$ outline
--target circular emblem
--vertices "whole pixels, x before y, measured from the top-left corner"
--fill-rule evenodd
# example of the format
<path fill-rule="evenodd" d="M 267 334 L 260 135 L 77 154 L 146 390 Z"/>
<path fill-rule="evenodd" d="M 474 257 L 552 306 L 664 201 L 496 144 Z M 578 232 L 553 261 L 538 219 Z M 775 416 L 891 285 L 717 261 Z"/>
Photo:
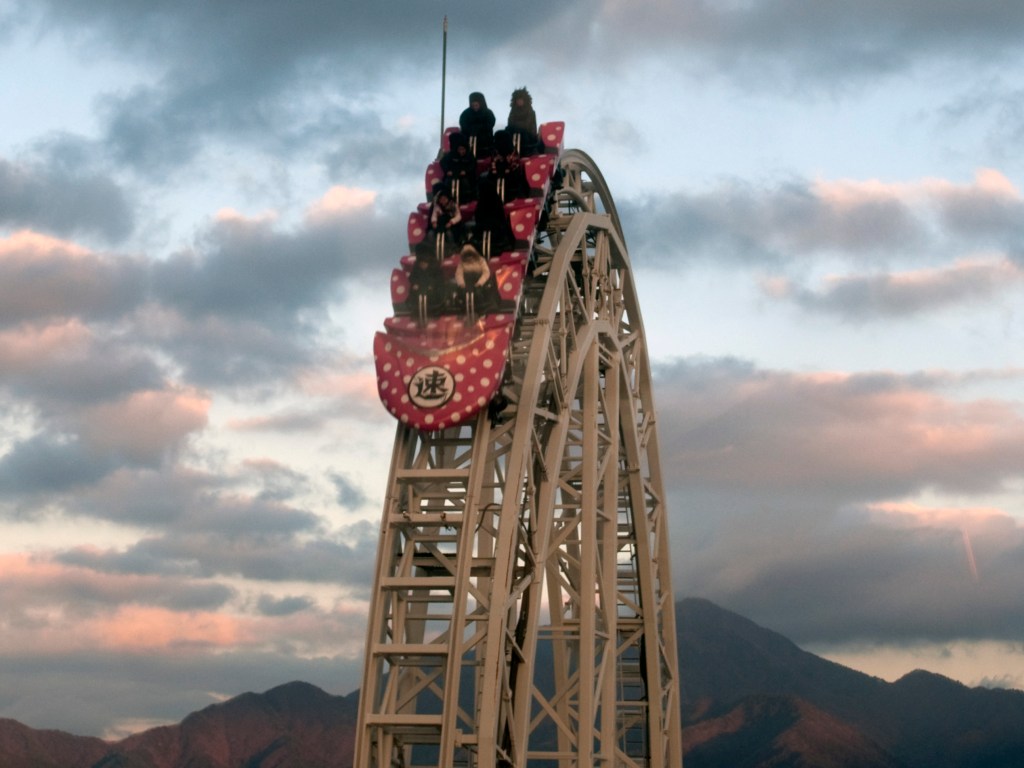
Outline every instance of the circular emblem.
<path fill-rule="evenodd" d="M 408 385 L 408 394 L 411 401 L 420 408 L 430 409 L 442 406 L 450 400 L 455 390 L 455 381 L 453 375 L 445 368 L 438 366 L 426 366 L 415 372 Z"/>

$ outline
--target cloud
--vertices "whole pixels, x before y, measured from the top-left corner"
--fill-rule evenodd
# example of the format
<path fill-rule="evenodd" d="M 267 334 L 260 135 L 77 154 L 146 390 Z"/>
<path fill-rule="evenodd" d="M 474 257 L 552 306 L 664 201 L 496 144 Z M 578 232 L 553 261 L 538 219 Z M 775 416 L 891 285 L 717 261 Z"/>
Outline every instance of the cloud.
<path fill-rule="evenodd" d="M 0 495 L 14 496 L 42 492 L 60 492 L 95 483 L 120 466 L 157 466 L 180 447 L 187 436 L 206 427 L 208 401 L 194 393 L 150 391 L 133 393 L 123 400 L 92 405 L 63 418 L 55 417 L 46 429 L 15 443 L 0 459 Z"/>
<path fill-rule="evenodd" d="M 210 402 L 207 397 L 197 392 L 144 391 L 134 393 L 119 402 L 109 402 L 91 407 L 81 414 L 80 433 L 84 441 L 94 450 L 119 456 L 134 464 L 157 465 L 167 452 L 177 449 L 188 435 L 206 427 Z"/>
<path fill-rule="evenodd" d="M 337 493 L 337 500 L 338 504 L 347 509 L 355 509 L 365 504 L 367 499 L 364 493 L 347 477 L 341 473 L 331 473 L 330 478 L 336 489 Z"/>
<path fill-rule="evenodd" d="M 309 479 L 284 467 L 260 471 L 255 478 L 264 485 L 251 491 L 251 463 L 242 476 L 223 469 L 218 472 L 201 472 L 174 466 L 159 469 L 123 467 L 113 470 L 106 466 L 72 497 L 61 500 L 64 515 L 104 520 L 145 531 L 123 546 L 100 548 L 74 554 L 74 562 L 104 572 L 189 576 L 195 578 L 242 578 L 268 582 L 300 581 L 337 584 L 358 592 L 365 591 L 376 550 L 377 527 L 360 521 L 336 528 L 331 521 L 337 501 L 328 494 L 322 499 L 308 494 Z M 352 485 L 349 492 L 356 498 L 360 492 Z"/>
<path fill-rule="evenodd" d="M 946 130 L 983 123 L 987 132 L 987 145 L 994 155 L 1004 162 L 1010 158 L 1024 135 L 1024 110 L 1021 105 L 1024 92 L 1012 78 L 1008 83 L 1000 73 L 985 79 L 978 78 L 970 88 L 955 96 L 939 110 L 938 122 Z"/>
<path fill-rule="evenodd" d="M 701 70 L 718 75 L 729 73 L 749 86 L 793 87 L 795 83 L 831 86 L 904 71 L 921 62 L 952 58 L 978 65 L 1005 60 L 1016 55 L 1015 32 L 1024 27 L 1024 12 L 1003 4 L 986 4 L 984 13 L 970 0 L 947 2 L 939 9 L 925 0 L 893 4 L 878 0 L 855 4 L 832 0 L 815 3 L 813 14 L 798 0 L 768 3 L 747 2 L 715 3 L 699 0 L 672 3 L 656 0 L 639 3 L 605 0 L 599 19 L 598 40 L 620 57 L 643 45 L 643 52 L 682 51 L 705 63 Z M 977 47 L 983 40 L 987 50 L 983 57 Z"/>
<path fill-rule="evenodd" d="M 1024 416 L 1017 401 L 953 397 L 983 372 L 963 377 L 941 373 L 799 374 L 759 369 L 748 362 L 726 359 L 689 359 L 656 368 L 662 458 L 671 502 L 675 582 L 688 594 L 700 594 L 758 620 L 801 643 L 882 642 L 1020 637 L 1021 598 L 1016 585 L 1024 575 L 1024 529 L 1004 507 L 963 504 L 941 507 L 923 500 L 946 494 L 959 499 L 998 498 L 1020 484 L 1024 465 Z"/>
<path fill-rule="evenodd" d="M 182 530 L 172 530 L 157 538 L 145 539 L 119 553 L 109 553 L 104 559 L 105 567 L 117 567 L 128 560 L 150 563 L 149 567 L 172 573 L 183 570 L 197 577 L 234 577 L 267 582 L 301 581 L 344 585 L 359 594 L 366 593 L 368 575 L 372 573 L 376 547 L 376 530 L 332 534 L 314 527 L 320 518 L 298 512 L 280 511 L 277 520 L 269 519 L 264 509 L 263 518 L 250 521 L 246 518 L 224 521 L 230 523 L 248 522 L 246 532 L 216 531 L 216 521 L 194 521 L 206 531 L 202 536 Z M 204 515 L 216 519 L 220 512 L 211 503 Z M 273 525 L 290 526 L 295 530 L 273 531 Z M 255 505 L 245 505 L 246 513 Z"/>
<path fill-rule="evenodd" d="M 356 609 L 341 602 L 328 609 L 317 608 L 311 599 L 291 597 L 279 599 L 260 596 L 255 613 L 240 611 L 235 590 L 220 584 L 205 582 L 182 582 L 148 576 L 99 573 L 76 564 L 74 551 L 60 563 L 22 555 L 4 556 L 0 592 L 4 597 L 2 613 L 7 630 L 0 642 L 0 651 L 9 657 L 42 655 L 65 656 L 98 649 L 127 653 L 167 653 L 185 649 L 281 651 L 287 645 L 323 652 L 352 646 L 354 637 L 336 625 Z M 295 634 L 289 638 L 289 624 Z"/>
<path fill-rule="evenodd" d="M 70 610 L 80 615 L 87 615 L 109 608 L 118 608 L 126 604 L 149 605 L 177 611 L 209 610 L 219 608 L 235 595 L 234 590 L 222 584 L 184 581 L 172 578 L 159 578 L 146 574 L 105 573 L 94 570 L 91 566 L 97 553 L 86 548 L 76 548 L 63 554 L 57 559 L 18 553 L 0 556 L 3 567 L 0 571 L 0 585 L 7 607 L 19 606 L 29 613 L 37 611 L 42 615 L 44 606 L 64 605 L 73 606 Z"/>
<path fill-rule="evenodd" d="M 130 234 L 134 226 L 133 211 L 124 190 L 109 177 L 99 174 L 78 173 L 58 166 L 49 167 L 24 163 L 16 164 L 0 158 L 0 226 L 40 230 L 61 236 L 78 235 L 96 235 L 110 242 L 119 242 Z"/>
<path fill-rule="evenodd" d="M 137 321 L 141 337 L 172 355 L 183 367 L 189 380 L 201 385 L 236 384 L 243 386 L 266 386 L 319 362 L 323 351 L 316 347 L 319 329 L 329 324 L 327 306 L 344 300 L 348 286 L 365 273 L 381 269 L 377 259 L 381 253 L 401 254 L 406 248 L 403 232 L 394 227 L 394 217 L 380 210 L 373 192 L 336 186 L 309 207 L 306 218 L 291 230 L 279 225 L 273 212 L 253 218 L 226 209 L 199 236 L 196 248 L 176 253 L 152 265 L 151 280 L 154 304 L 138 314 Z"/>
<path fill-rule="evenodd" d="M 933 488 L 972 493 L 999 490 L 1024 467 L 1024 415 L 1016 402 L 992 399 L 962 401 L 946 397 L 937 390 L 952 383 L 948 378 L 888 373 L 795 373 L 761 370 L 731 360 L 689 359 L 658 367 L 657 376 L 665 431 L 662 452 L 677 469 L 672 474 L 681 484 L 749 490 L 758 492 L 797 491 L 815 498 L 828 493 L 835 502 L 876 500 Z"/>
<path fill-rule="evenodd" d="M 196 391 L 168 386 L 157 366 L 144 351 L 97 336 L 77 319 L 45 326 L 24 325 L 0 333 L 0 362 L 4 375 L 0 382 L 0 398 L 32 415 L 34 422 L 25 431 L 28 435 L 10 441 L 0 460 L 0 492 L 6 495 L 30 494 L 45 490 L 61 491 L 96 482 L 119 466 L 157 465 L 181 448 L 188 436 L 205 428 L 209 400 Z"/>
<path fill-rule="evenodd" d="M 272 316 L 279 321 L 292 315 L 297 309 L 323 301 L 327 292 L 342 276 L 344 265 L 329 234 L 322 230 L 291 235 L 274 231 L 273 217 L 247 218 L 229 211 L 221 213 L 203 238 L 202 252 L 180 252 L 153 266 L 154 293 L 160 301 L 191 316 L 218 316 L 252 318 Z"/>
<path fill-rule="evenodd" d="M 976 249 L 984 244 L 1018 255 L 1024 205 L 1018 190 L 1001 172 L 981 168 L 970 183 L 959 184 L 943 179 L 926 178 L 911 182 L 888 183 L 877 180 L 815 180 L 796 178 L 781 182 L 752 183 L 736 180 L 725 181 L 705 192 L 681 192 L 626 201 L 618 207 L 635 248 L 646 252 L 663 265 L 702 261 L 775 267 L 798 264 L 812 257 L 837 256 L 860 262 L 887 262 L 924 253 L 948 254 L 963 246 Z"/>
<path fill-rule="evenodd" d="M 961 261 L 949 267 L 885 274 L 835 276 L 826 278 L 822 287 L 816 290 L 807 288 L 785 279 L 767 279 L 762 282 L 762 290 L 770 297 L 792 301 L 806 311 L 834 314 L 848 320 L 860 321 L 871 320 L 882 321 L 893 318 L 906 317 L 925 311 L 934 311 L 966 303 L 988 302 L 1024 281 L 1024 270 L 1008 259 Z"/>
<path fill-rule="evenodd" d="M 386 251 L 385 243 L 402 240 L 403 234 L 395 235 L 394 219 L 375 209 L 375 193 L 365 190 L 334 186 L 309 208 L 305 223 L 289 232 L 278 228 L 273 211 L 254 218 L 223 209 L 200 237 L 196 249 L 177 253 L 152 266 L 153 291 L 160 302 L 189 316 L 216 316 L 228 318 L 263 319 L 278 325 L 301 310 L 317 308 L 341 288 L 343 282 L 366 271 L 380 269 L 367 255 Z"/>
<path fill-rule="evenodd" d="M 47 434 L 37 434 L 27 439 L 16 442 L 13 447 L 0 458 L 0 497 L 13 497 L 36 493 L 54 494 L 78 488 L 95 482 L 114 469 L 116 465 L 112 457 L 92 454 L 77 439 Z"/>
<path fill-rule="evenodd" d="M 829 198 L 817 183 L 800 179 L 760 188 L 746 182 L 730 181 L 704 193 L 678 192 L 619 205 L 635 248 L 654 255 L 663 264 L 702 260 L 726 261 L 736 263 L 779 264 L 821 253 L 843 253 L 875 258 L 919 246 L 926 240 L 927 231 L 906 202 L 893 195 L 838 202 Z"/>
<path fill-rule="evenodd" d="M 25 323 L 77 317 L 84 319 L 114 319 L 129 311 L 143 299 L 146 286 L 146 267 L 141 260 L 93 253 L 76 244 L 31 231 L 22 230 L 0 240 L 0 327 Z"/>
<path fill-rule="evenodd" d="M 851 513 L 838 524 L 791 532 L 784 554 L 772 554 L 767 547 L 745 549 L 746 562 L 718 572 L 711 580 L 726 604 L 769 623 L 800 643 L 850 643 L 856 641 L 911 645 L 926 640 L 934 642 L 991 639 L 1016 641 L 1024 627 L 1021 619 L 1024 602 L 1016 586 L 1024 576 L 1024 529 L 1006 513 L 973 515 L 969 509 L 935 511 L 969 521 L 966 525 L 941 521 L 941 514 L 925 515 L 911 522 L 898 512 L 892 520 L 881 505 L 867 518 Z M 964 549 L 964 530 L 970 530 L 971 552 Z M 977 558 L 977 571 L 972 566 L 972 557 Z"/>
<path fill-rule="evenodd" d="M 219 145 L 242 146 L 280 158 L 314 148 L 336 179 L 368 170 L 367 159 L 377 158 L 377 172 L 414 166 L 422 143 L 386 127 L 372 105 L 391 77 L 422 78 L 422 62 L 438 58 L 443 10 L 452 27 L 451 56 L 458 69 L 490 71 L 513 56 L 540 70 L 559 66 L 571 50 L 571 61 L 603 70 L 653 58 L 665 69 L 696 78 L 727 77 L 742 86 L 800 91 L 809 86 L 829 90 L 911 70 L 918 62 L 954 59 L 992 68 L 1016 54 L 1016 31 L 1023 27 L 1021 14 L 1009 6 L 980 13 L 968 0 L 946 3 L 939 14 L 928 3 L 818 3 L 812 15 L 799 3 L 619 2 L 546 4 L 535 2 L 488 10 L 463 1 L 443 9 L 417 2 L 388 2 L 357 9 L 307 1 L 279 7 L 271 3 L 220 2 L 214 9 L 194 4 L 133 7 L 106 0 L 70 4 L 50 0 L 11 16 L 11 23 L 45 34 L 60 34 L 83 59 L 139 67 L 146 73 L 136 85 L 108 92 L 98 99 L 106 153 L 118 164 L 165 178 Z M 630 129 L 623 123 L 613 131 L 621 136 Z M 340 146 L 330 146 L 336 136 L 346 136 Z"/>
<path fill-rule="evenodd" d="M 137 390 L 160 388 L 164 378 L 157 363 L 139 345 L 99 335 L 77 318 L 45 325 L 22 325 L 15 329 L 0 330 L 0 368 L 3 372 L 2 384 L 13 396 L 41 407 L 45 412 L 61 411 L 78 405 L 112 400 Z"/>
<path fill-rule="evenodd" d="M 264 595 L 259 598 L 258 608 L 260 613 L 267 616 L 288 616 L 311 608 L 314 604 L 312 600 L 306 597 L 289 596 L 279 599 L 269 595 Z"/>
<path fill-rule="evenodd" d="M 229 136 L 236 146 L 241 142 L 282 156 L 297 147 L 323 146 L 329 136 L 343 135 L 356 122 L 376 119 L 360 105 L 378 93 L 395 73 L 420 75 L 422 61 L 439 56 L 442 10 L 459 26 L 461 55 L 472 61 L 546 23 L 551 7 L 533 0 L 512 8 L 486 8 L 461 1 L 441 10 L 427 3 L 388 2 L 354 8 L 309 1 L 287 6 L 231 0 L 209 7 L 192 4 L 132 7 L 107 0 L 69 4 L 51 0 L 24 12 L 21 24 L 34 26 L 41 33 L 58 29 L 84 58 L 143 65 L 150 77 L 133 88 L 108 93 L 100 100 L 105 134 L 102 141 L 115 161 L 148 174 L 172 172 L 195 158 L 208 145 Z M 355 164 L 381 144 L 370 130 L 326 161 L 336 170 Z M 384 139 L 383 147 L 394 141 L 406 148 L 398 154 L 409 158 L 408 138 Z M 562 12 L 584 4 L 563 5 Z"/>

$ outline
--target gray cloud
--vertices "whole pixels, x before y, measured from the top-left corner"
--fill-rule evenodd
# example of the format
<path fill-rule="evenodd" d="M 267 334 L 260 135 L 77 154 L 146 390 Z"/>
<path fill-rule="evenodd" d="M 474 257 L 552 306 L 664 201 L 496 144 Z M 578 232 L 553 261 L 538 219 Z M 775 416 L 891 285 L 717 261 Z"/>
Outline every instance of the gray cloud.
<path fill-rule="evenodd" d="M 193 158 L 208 140 L 221 135 L 283 155 L 290 147 L 305 146 L 338 118 L 373 119 L 354 105 L 374 94 L 390 76 L 422 77 L 422 62 L 438 60 L 441 14 L 448 13 L 453 31 L 453 61 L 485 68 L 508 50 L 528 52 L 540 62 L 556 63 L 571 39 L 577 63 L 660 57 L 664 67 L 699 77 L 728 73 L 743 85 L 800 90 L 808 83 L 829 89 L 911 69 L 918 61 L 954 58 L 997 68 L 1000 58 L 1017 55 L 1017 35 L 1024 23 L 1021 13 L 1008 4 L 987 4 L 984 12 L 967 0 L 944 4 L 941 13 L 925 2 L 844 4 L 833 0 L 817 4 L 813 14 L 800 2 L 717 5 L 699 0 L 673 4 L 633 3 L 622 7 L 575 2 L 552 7 L 538 2 L 486 9 L 465 1 L 443 9 L 421 2 L 389 2 L 354 8 L 308 1 L 283 6 L 234 0 L 209 7 L 193 3 L 138 6 L 112 0 L 71 3 L 49 0 L 21 23 L 62 30 L 84 55 L 138 63 L 159 76 L 125 93 L 107 94 L 101 101 L 106 128 L 105 142 L 118 161 L 147 172 L 166 172 Z M 334 173 L 362 163 L 354 146 L 326 157 Z M 375 138 L 355 139 L 362 150 L 372 150 Z"/>
<path fill-rule="evenodd" d="M 286 616 L 309 609 L 314 604 L 311 598 L 291 596 L 278 599 L 268 595 L 262 595 L 258 602 L 258 609 L 261 614 L 268 616 Z"/>
<path fill-rule="evenodd" d="M 633 247 L 654 263 L 677 265 L 698 262 L 748 264 L 771 268 L 796 265 L 813 258 L 839 256 L 858 263 L 887 263 L 906 258 L 945 260 L 963 250 L 1000 249 L 1019 261 L 1024 230 L 1024 202 L 1011 182 L 999 172 L 982 169 L 970 183 L 960 185 L 928 179 L 904 184 L 886 184 L 875 181 L 820 181 L 799 178 L 756 183 L 727 179 L 704 192 L 683 191 L 618 201 L 618 209 Z"/>
<path fill-rule="evenodd" d="M 149 334 L 160 334 L 150 339 L 167 351 L 182 368 L 186 379 L 202 386 L 236 386 L 244 388 L 265 388 L 282 379 L 288 378 L 298 369 L 313 362 L 317 354 L 305 341 L 315 325 L 302 323 L 293 318 L 284 318 L 278 328 L 259 320 L 224 319 L 210 316 L 197 318 L 176 318 L 172 333 L 167 333 L 167 328 L 145 328 L 142 332 L 144 338 Z"/>
<path fill-rule="evenodd" d="M 784 88 L 805 84 L 829 87 L 905 70 L 922 61 L 953 58 L 978 64 L 995 63 L 1018 54 L 1017 36 L 1024 26 L 1024 12 L 1005 3 L 976 3 L 965 0 L 943 3 L 940 9 L 925 0 L 889 4 L 883 0 L 854 4 L 833 0 L 815 3 L 812 13 L 800 0 L 768 3 L 719 4 L 700 0 L 689 0 L 668 6 L 654 3 L 633 4 L 611 8 L 600 27 L 599 40 L 623 56 L 642 43 L 647 50 L 681 49 L 705 60 L 702 70 L 743 76 L 746 86 Z M 984 41 L 985 54 L 977 47 Z"/>
<path fill-rule="evenodd" d="M 3 384 L 14 396 L 33 402 L 47 414 L 62 412 L 66 409 L 116 399 L 134 391 L 159 389 L 164 381 L 158 365 L 149 354 L 130 343 L 125 344 L 111 339 L 90 337 L 77 339 L 47 352 L 39 349 L 47 344 L 46 329 L 36 334 L 26 334 L 22 340 L 26 345 L 36 342 L 29 355 L 21 355 L 14 341 L 5 346 L 0 339 L 0 363 L 3 367 Z"/>
<path fill-rule="evenodd" d="M 931 509 L 903 501 L 928 490 L 951 489 L 964 499 L 1001 491 L 1020 481 L 1024 457 L 1024 415 L 1016 402 L 960 399 L 949 396 L 976 378 L 937 374 L 802 375 L 769 371 L 738 360 L 693 359 L 658 368 L 659 426 L 671 508 L 675 580 L 685 594 L 700 594 L 756 619 L 802 643 L 858 639 L 883 642 L 1018 637 L 1023 629 L 1019 583 L 1024 576 L 1024 529 L 1007 514 L 984 508 Z M 973 545 L 969 560 L 964 530 Z"/>
<path fill-rule="evenodd" d="M 80 440 L 62 438 L 49 434 L 40 434 L 16 443 L 0 460 L 0 496 L 11 497 L 41 493 L 51 494 L 66 491 L 98 481 L 116 466 L 116 461 L 110 456 L 98 455 L 88 450 Z"/>
<path fill-rule="evenodd" d="M 153 273 L 154 293 L 163 303 L 179 308 L 188 316 L 220 315 L 229 317 L 268 318 L 278 323 L 298 308 L 322 302 L 345 272 L 346 264 L 338 251 L 335 231 L 322 230 L 291 236 L 275 232 L 264 222 L 224 221 L 215 224 L 204 247 L 205 254 L 181 253 L 155 265 Z M 354 253 L 348 257 L 355 262 Z"/>
<path fill-rule="evenodd" d="M 868 519 L 846 519 L 841 527 L 834 525 L 789 532 L 784 544 L 781 536 L 767 540 L 759 550 L 746 549 L 747 565 L 731 574 L 718 573 L 703 585 L 713 587 L 722 602 L 746 615 L 758 618 L 800 643 L 874 641 L 902 644 L 926 640 L 943 642 L 960 639 L 984 639 L 1019 640 L 1024 629 L 1024 601 L 1017 586 L 1024 577 L 1024 532 L 1009 516 L 976 525 L 970 536 L 973 556 L 977 559 L 978 579 L 972 575 L 961 531 L 955 527 L 921 526 L 903 529 Z M 770 548 L 785 546 L 785 558 L 770 556 Z M 685 570 L 696 578 L 695 567 Z"/>
<path fill-rule="evenodd" d="M 204 474 L 173 467 L 159 471 L 142 468 L 114 471 L 67 501 L 68 513 L 146 527 L 155 532 L 124 548 L 91 553 L 88 564 L 93 570 L 115 573 L 160 574 L 198 578 L 236 576 L 267 581 L 300 580 L 319 583 L 333 582 L 364 590 L 374 564 L 377 527 L 359 522 L 334 531 L 321 513 L 281 500 L 289 495 L 274 493 L 282 476 L 278 473 L 268 480 L 271 492 L 243 493 L 236 488 L 244 478 L 233 477 L 227 472 Z M 304 482 L 296 473 L 286 485 Z M 85 565 L 83 553 L 74 556 Z"/>
<path fill-rule="evenodd" d="M 220 608 L 237 594 L 235 590 L 223 584 L 188 581 L 171 578 L 109 578 L 102 568 L 96 568 L 104 563 L 98 553 L 91 549 L 77 548 L 57 555 L 55 561 L 73 568 L 58 572 L 45 581 L 16 580 L 2 584 L 7 606 L 20 604 L 25 605 L 71 604 L 75 613 L 86 616 L 100 609 L 130 604 L 159 606 L 175 611 L 210 610 Z M 132 573 L 122 569 L 119 574 Z"/>
<path fill-rule="evenodd" d="M 121 467 L 158 467 L 174 457 L 189 435 L 206 426 L 205 406 L 181 401 L 175 392 L 141 392 L 124 401 L 102 403 L 93 408 L 56 415 L 31 437 L 15 442 L 0 459 L 0 495 L 15 496 L 44 492 L 61 493 L 95 483 Z"/>
<path fill-rule="evenodd" d="M 846 319 L 858 321 L 882 321 L 971 302 L 975 303 L 989 301 L 1024 281 L 1024 272 L 1007 261 L 997 262 L 990 261 L 957 264 L 946 268 L 903 274 L 854 275 L 831 278 L 820 289 L 811 289 L 786 281 L 768 281 L 764 286 L 767 293 L 775 298 L 791 300 L 805 310 L 834 314 Z"/>
<path fill-rule="evenodd" d="M 236 218 L 216 221 L 201 236 L 196 251 L 178 253 L 152 267 L 153 298 L 176 313 L 171 320 L 160 314 L 139 319 L 142 335 L 169 353 L 184 366 L 189 380 L 205 385 L 221 384 L 266 385 L 316 361 L 320 353 L 314 346 L 318 325 L 326 323 L 326 305 L 343 297 L 348 282 L 367 272 L 380 270 L 380 265 L 369 254 L 402 253 L 404 232 L 394 226 L 394 219 L 368 206 L 349 211 L 313 212 L 302 225 L 290 231 L 280 231 L 271 221 Z"/>
<path fill-rule="evenodd" d="M 337 500 L 338 504 L 345 508 L 354 510 L 365 504 L 367 500 L 364 493 L 342 473 L 335 472 L 330 474 L 330 479 L 334 486 L 337 492 Z"/>
<path fill-rule="evenodd" d="M 192 535 L 185 532 L 171 532 L 161 537 L 142 541 L 128 549 L 124 556 L 140 557 L 168 572 L 176 572 L 183 567 L 197 577 L 237 576 L 260 581 L 303 581 L 344 585 L 363 593 L 368 589 L 367 580 L 372 571 L 376 548 L 376 530 L 358 532 L 354 544 L 347 533 L 344 538 L 329 536 L 321 532 L 317 538 L 308 540 L 267 530 L 265 522 L 255 521 L 246 532 L 228 536 L 223 533 Z M 111 562 L 121 562 L 122 554 L 110 554 Z"/>
<path fill-rule="evenodd" d="M 146 265 L 138 259 L 81 252 L 79 247 L 26 234 L 12 237 L 0 258 L 0 326 L 73 317 L 89 320 L 114 319 L 132 309 L 143 299 L 146 286 Z"/>
<path fill-rule="evenodd" d="M 835 252 L 877 258 L 915 249 L 928 239 L 927 225 L 899 198 L 867 199 L 841 209 L 829 204 L 808 180 L 794 180 L 780 184 L 760 187 L 734 180 L 706 193 L 679 192 L 636 200 L 625 200 L 617 206 L 634 248 L 667 265 L 698 261 L 753 263 L 764 265 L 778 264 L 816 254 Z"/>
<path fill-rule="evenodd" d="M 105 143 L 118 161 L 149 173 L 167 171 L 192 158 L 209 137 L 232 135 L 232 141 L 267 146 L 279 153 L 321 129 L 339 100 L 352 103 L 376 92 L 386 78 L 398 72 L 412 76 L 426 60 L 438 60 L 442 13 L 448 13 L 460 31 L 460 54 L 472 60 L 544 23 L 551 9 L 536 0 L 505 9 L 460 2 L 441 10 L 425 3 L 379 3 L 358 8 L 314 2 L 287 5 L 230 1 L 207 7 L 195 3 L 136 6 L 112 0 L 98 0 L 76 4 L 50 0 L 40 13 L 38 24 L 63 29 L 85 54 L 142 63 L 162 76 L 127 93 L 106 94 L 101 103 L 106 126 Z M 346 152 L 328 161 L 333 168 L 358 159 Z M 322 118 L 308 110 L 315 103 L 323 105 Z"/>
<path fill-rule="evenodd" d="M 106 175 L 76 172 L 59 167 L 47 167 L 30 164 L 16 164 L 0 158 L 0 225 L 31 228 L 63 236 L 74 235 L 97 235 L 109 242 L 119 242 L 131 232 L 134 226 L 133 210 L 123 189 Z"/>
<path fill-rule="evenodd" d="M 95 652 L 56 657 L 48 654 L 21 657 L 18 664 L 6 664 L 0 671 L 0 685 L 5 693 L 0 715 L 17 717 L 20 721 L 35 728 L 57 728 L 81 735 L 125 736 L 124 729 L 143 720 L 145 725 L 176 723 L 188 714 L 230 696 L 252 691 L 262 691 L 293 680 L 307 680 L 335 694 L 347 694 L 358 689 L 362 666 L 360 659 L 337 656 L 301 657 L 284 650 L 269 652 L 206 652 L 197 649 L 187 655 L 152 653 Z M 362 636 L 362 625 L 353 622 L 350 637 Z"/>
<path fill-rule="evenodd" d="M 997 157 L 1005 161 L 1012 158 L 1024 135 L 1024 108 L 1022 104 L 1024 93 L 1014 82 L 1005 82 L 999 74 L 977 79 L 962 93 L 954 95 L 939 111 L 939 123 L 942 128 L 954 128 L 964 125 L 985 125 L 987 132 L 988 144 Z"/>
<path fill-rule="evenodd" d="M 226 474 L 220 475 L 175 465 L 156 469 L 142 468 L 122 468 L 90 487 L 79 492 L 69 505 L 69 511 L 74 514 L 152 529 L 172 525 L 200 504 L 205 497 L 213 497 L 234 485 L 233 479 Z M 132 572 L 149 573 L 149 565 L 141 565 L 129 567 Z"/>
<path fill-rule="evenodd" d="M 216 316 L 261 319 L 278 328 L 282 320 L 302 309 L 318 307 L 339 291 L 344 279 L 380 269 L 367 255 L 390 251 L 400 253 L 405 233 L 396 234 L 395 220 L 368 205 L 345 211 L 313 212 L 303 225 L 291 231 L 280 231 L 271 220 L 228 217 L 214 222 L 201 235 L 196 250 L 178 253 L 152 266 L 153 293 L 158 300 L 190 316 Z"/>

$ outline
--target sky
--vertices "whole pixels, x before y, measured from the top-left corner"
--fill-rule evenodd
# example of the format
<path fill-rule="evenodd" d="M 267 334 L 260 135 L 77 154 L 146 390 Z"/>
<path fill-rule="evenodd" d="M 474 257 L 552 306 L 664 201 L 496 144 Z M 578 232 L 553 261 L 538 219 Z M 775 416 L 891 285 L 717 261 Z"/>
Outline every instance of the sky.
<path fill-rule="evenodd" d="M 889 680 L 921 667 L 979 686 L 1024 688 L 1024 153 L 1024 4 L 987 0 L 624 0 L 508 3 L 291 0 L 0 0 L 0 569 L 0 715 L 32 726 L 116 738 L 238 694 L 301 679 L 341 695 L 358 688 L 375 547 L 395 426 L 376 399 L 370 344 L 390 309 L 389 282 L 443 124 L 455 124 L 470 92 L 482 90 L 502 125 L 512 89 L 529 86 L 539 121 L 564 120 L 566 145 L 586 151 L 602 170 L 619 211 L 637 280 L 654 373 L 677 597 L 702 596 L 784 634 L 808 650 Z M 442 116 L 442 19 L 450 20 Z"/>

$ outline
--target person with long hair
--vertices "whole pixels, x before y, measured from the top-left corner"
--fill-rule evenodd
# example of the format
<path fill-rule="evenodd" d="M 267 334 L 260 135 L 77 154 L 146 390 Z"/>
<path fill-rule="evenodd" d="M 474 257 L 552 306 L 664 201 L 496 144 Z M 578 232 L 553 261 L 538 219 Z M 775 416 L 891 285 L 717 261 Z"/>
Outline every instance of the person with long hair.
<path fill-rule="evenodd" d="M 532 98 L 527 88 L 523 87 L 514 90 L 510 100 L 510 110 L 506 126 L 506 130 L 518 139 L 520 155 L 526 156 L 536 153 L 538 141 L 538 132 L 536 115 L 532 105 Z"/>
<path fill-rule="evenodd" d="M 466 302 L 478 314 L 484 314 L 495 311 L 498 307 L 500 299 L 495 279 L 487 261 L 472 244 L 467 244 L 461 249 L 455 275 L 456 286 L 473 302 Z"/>

